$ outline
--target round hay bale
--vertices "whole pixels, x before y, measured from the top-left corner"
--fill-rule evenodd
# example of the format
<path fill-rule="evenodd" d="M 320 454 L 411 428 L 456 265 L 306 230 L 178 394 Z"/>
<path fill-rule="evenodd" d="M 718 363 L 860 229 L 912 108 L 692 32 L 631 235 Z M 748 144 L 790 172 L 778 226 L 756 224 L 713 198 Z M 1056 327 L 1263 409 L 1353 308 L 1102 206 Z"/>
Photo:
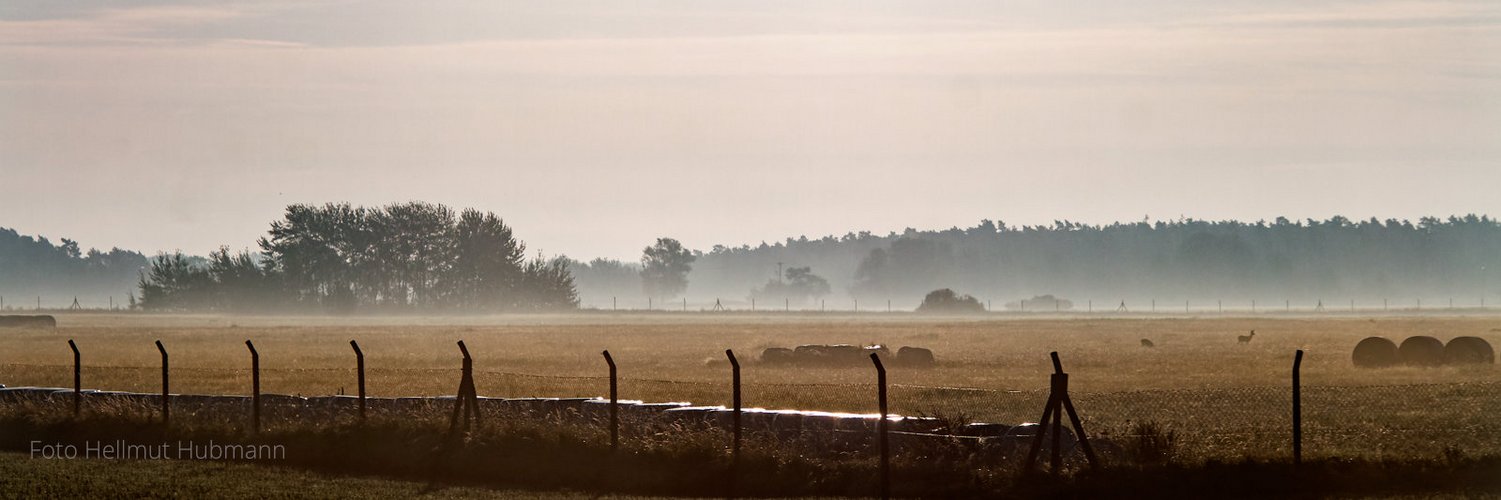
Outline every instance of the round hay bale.
<path fill-rule="evenodd" d="M 1494 364 L 1495 355 L 1492 346 L 1484 339 L 1477 337 L 1464 336 L 1452 339 L 1444 346 L 1444 356 L 1446 364 Z"/>
<path fill-rule="evenodd" d="M 794 359 L 794 353 L 792 349 L 773 347 L 764 349 L 761 355 L 760 360 L 764 363 L 770 363 L 774 364 L 785 363 L 791 363 Z"/>
<path fill-rule="evenodd" d="M 0 315 L 0 328 L 56 329 L 56 321 L 54 317 L 50 315 Z"/>
<path fill-rule="evenodd" d="M 835 365 L 855 364 L 863 361 L 868 362 L 861 347 L 847 344 L 825 345 L 815 344 L 796 346 L 792 359 L 797 362 L 830 364 Z"/>
<path fill-rule="evenodd" d="M 1365 368 L 1377 368 L 1395 365 L 1400 361 L 1398 346 L 1390 340 L 1382 337 L 1368 337 L 1359 342 L 1354 348 L 1352 359 L 1355 366 Z"/>
<path fill-rule="evenodd" d="M 897 351 L 896 360 L 900 364 L 908 366 L 933 366 L 935 363 L 935 359 L 931 350 L 919 347 L 904 346 Z"/>
<path fill-rule="evenodd" d="M 1399 356 L 1404 364 L 1414 366 L 1434 366 L 1442 364 L 1444 347 L 1442 342 L 1431 336 L 1414 336 L 1408 338 L 1401 343 L 1398 349 Z"/>

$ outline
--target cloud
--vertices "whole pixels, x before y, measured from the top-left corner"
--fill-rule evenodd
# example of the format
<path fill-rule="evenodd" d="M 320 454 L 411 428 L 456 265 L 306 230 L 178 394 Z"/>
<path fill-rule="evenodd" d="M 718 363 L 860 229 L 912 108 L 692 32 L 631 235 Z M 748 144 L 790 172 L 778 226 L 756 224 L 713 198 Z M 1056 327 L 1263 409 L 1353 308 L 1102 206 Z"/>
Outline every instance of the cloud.
<path fill-rule="evenodd" d="M 58 17 L 15 18 L 11 17 L 0 18 L 0 45 L 41 46 L 127 46 L 145 44 L 186 43 L 192 40 L 177 39 L 166 34 L 165 30 L 178 27 L 223 24 L 249 15 L 255 10 L 237 5 L 220 4 L 216 5 L 149 5 L 126 7 L 100 7 L 92 9 L 73 11 Z"/>

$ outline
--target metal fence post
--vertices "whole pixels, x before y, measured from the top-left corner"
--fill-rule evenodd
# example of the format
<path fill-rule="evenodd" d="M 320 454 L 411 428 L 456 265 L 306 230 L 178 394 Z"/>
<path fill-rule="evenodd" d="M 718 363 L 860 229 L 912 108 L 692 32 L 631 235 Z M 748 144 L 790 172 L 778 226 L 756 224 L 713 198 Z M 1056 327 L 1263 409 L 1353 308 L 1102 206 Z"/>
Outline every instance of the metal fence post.
<path fill-rule="evenodd" d="M 457 344 L 462 354 L 461 377 L 460 385 L 456 395 L 454 408 L 450 420 L 449 438 L 451 442 L 457 438 L 461 429 L 460 417 L 463 416 L 462 429 L 468 431 L 472 420 L 474 428 L 478 428 L 482 423 L 481 413 L 478 405 L 477 392 L 473 378 L 473 360 L 463 340 L 458 340 Z"/>
<path fill-rule="evenodd" d="M 619 436 L 617 367 L 613 359 L 608 350 L 604 350 L 602 353 L 609 367 L 610 389 L 610 403 L 609 410 L 611 450 L 614 451 L 618 448 Z"/>
<path fill-rule="evenodd" d="M 251 354 L 252 390 L 252 432 L 258 434 L 260 427 L 260 415 L 261 411 L 260 394 L 259 357 L 258 352 L 251 341 L 247 339 L 245 343 Z"/>
<path fill-rule="evenodd" d="M 1052 435 L 1051 465 L 1054 475 L 1061 471 L 1062 460 L 1061 451 L 1062 415 L 1066 412 L 1076 437 L 1078 444 L 1092 468 L 1098 468 L 1098 461 L 1080 419 L 1068 393 L 1068 374 L 1063 371 L 1058 353 L 1054 351 L 1049 354 L 1055 371 L 1050 377 L 1050 394 L 1043 413 L 1038 422 L 1038 430 L 1033 439 L 1023 471 L 1029 472 L 1036 461 L 1044 439 L 1051 429 Z"/>
<path fill-rule="evenodd" d="M 73 354 L 73 370 L 74 386 L 73 409 L 73 414 L 76 419 L 81 414 L 81 355 L 73 339 L 69 339 L 68 344 Z"/>
<path fill-rule="evenodd" d="M 351 340 L 350 343 L 356 355 L 357 361 L 358 408 L 360 421 L 363 423 L 366 419 L 366 396 L 365 367 L 364 356 L 359 346 L 355 340 Z"/>
<path fill-rule="evenodd" d="M 890 498 L 890 463 L 888 433 L 889 429 L 887 394 L 887 382 L 886 371 L 877 353 L 871 353 L 870 357 L 877 371 L 879 418 L 877 428 L 880 457 L 880 492 L 882 500 Z"/>
<path fill-rule="evenodd" d="M 742 435 L 742 402 L 740 365 L 736 357 L 731 349 L 726 349 L 726 354 L 732 369 L 732 401 L 733 407 L 732 422 L 733 428 L 731 454 L 731 468 L 728 488 L 729 496 L 734 497 L 736 492 Z"/>
<path fill-rule="evenodd" d="M 168 426 L 170 421 L 170 416 L 169 373 L 169 360 L 168 353 L 160 340 L 156 340 L 155 344 L 160 353 L 162 362 L 162 385 L 161 408 L 163 426 Z"/>
<path fill-rule="evenodd" d="M 1295 468 L 1300 467 L 1302 450 L 1301 409 L 1300 367 L 1304 352 L 1300 348 L 1296 353 L 1293 366 L 1292 377 L 1293 394 L 1292 398 L 1293 450 L 1293 462 Z"/>

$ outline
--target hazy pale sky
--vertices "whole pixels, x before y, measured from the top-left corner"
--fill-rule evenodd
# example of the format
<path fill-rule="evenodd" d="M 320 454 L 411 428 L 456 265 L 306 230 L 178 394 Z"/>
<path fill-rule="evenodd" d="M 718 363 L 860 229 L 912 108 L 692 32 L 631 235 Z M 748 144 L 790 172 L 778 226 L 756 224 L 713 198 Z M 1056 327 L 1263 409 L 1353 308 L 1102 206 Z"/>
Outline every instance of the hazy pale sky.
<path fill-rule="evenodd" d="M 633 258 L 656 236 L 675 236 L 694 248 L 863 230 L 968 226 L 985 217 L 1022 225 L 1070 219 L 1096 223 L 1144 218 L 1408 217 L 1501 211 L 1501 3 L 1277 1 L 921 2 L 570 2 L 75 2 L 8 0 L 0 4 L 0 225 L 92 246 L 205 253 L 221 244 L 249 248 L 288 203 L 342 201 L 371 205 L 418 199 L 497 212 L 531 245 L 550 254 Z"/>

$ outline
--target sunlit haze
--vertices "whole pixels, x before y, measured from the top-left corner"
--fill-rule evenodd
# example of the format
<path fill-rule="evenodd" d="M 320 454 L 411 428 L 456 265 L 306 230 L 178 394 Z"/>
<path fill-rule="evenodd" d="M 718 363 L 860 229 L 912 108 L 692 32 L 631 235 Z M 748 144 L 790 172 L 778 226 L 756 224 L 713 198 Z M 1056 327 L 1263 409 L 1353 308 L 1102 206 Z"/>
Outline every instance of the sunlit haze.
<path fill-rule="evenodd" d="M 694 249 L 868 230 L 935 229 L 993 219 L 1015 224 L 1193 218 L 1415 217 L 1501 211 L 1501 5 L 1491 2 L 1257 2 L 644 2 L 440 2 L 252 2 L 87 2 L 9 1 L 0 6 L 0 226 L 96 246 L 204 254 L 221 245 L 249 248 L 288 203 L 340 201 L 369 205 L 418 200 L 496 212 L 537 252 L 634 260 L 656 236 L 673 236 Z"/>

